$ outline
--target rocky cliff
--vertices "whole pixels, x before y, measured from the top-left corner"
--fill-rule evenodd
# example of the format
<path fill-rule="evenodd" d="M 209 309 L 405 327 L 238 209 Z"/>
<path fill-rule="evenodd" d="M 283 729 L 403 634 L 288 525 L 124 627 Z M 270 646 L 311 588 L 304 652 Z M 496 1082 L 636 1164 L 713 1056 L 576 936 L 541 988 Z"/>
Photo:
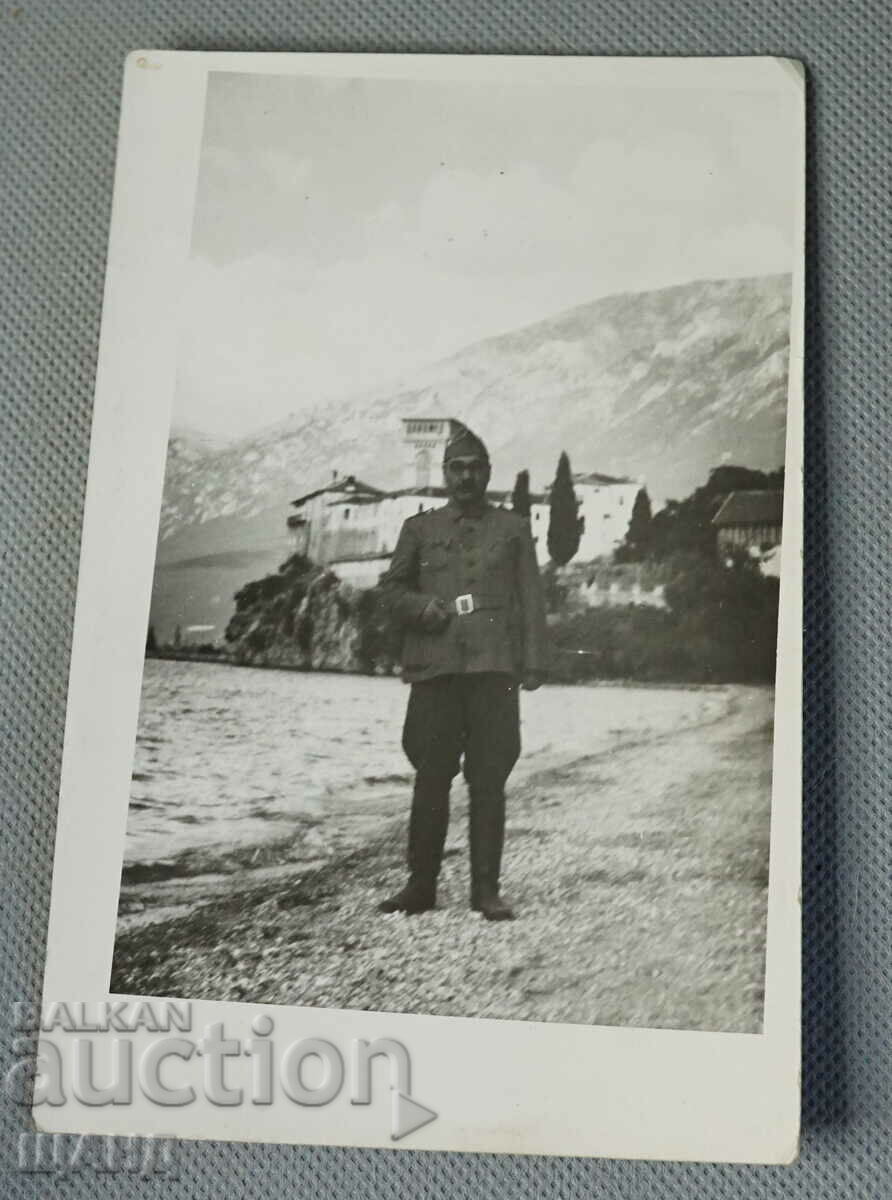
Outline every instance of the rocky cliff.
<path fill-rule="evenodd" d="M 295 555 L 280 567 L 278 572 L 247 584 L 235 595 L 236 610 L 224 634 L 230 658 L 240 665 L 387 674 L 397 669 L 398 641 L 374 590 L 360 591 L 343 582 L 333 572 L 310 564 L 303 556 Z"/>

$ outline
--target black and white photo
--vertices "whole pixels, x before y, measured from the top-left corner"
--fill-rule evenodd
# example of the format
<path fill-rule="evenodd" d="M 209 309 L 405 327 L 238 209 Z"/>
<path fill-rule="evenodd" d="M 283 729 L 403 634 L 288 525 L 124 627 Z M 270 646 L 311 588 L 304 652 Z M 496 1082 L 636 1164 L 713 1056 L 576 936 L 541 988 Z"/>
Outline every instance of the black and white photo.
<path fill-rule="evenodd" d="M 477 1039 L 614 1036 L 605 1064 L 674 1031 L 706 1049 L 717 1034 L 767 1076 L 769 1034 L 784 1030 L 776 1064 L 794 1086 L 797 962 L 802 195 L 802 80 L 795 65 L 773 60 L 633 61 L 451 60 L 246 56 L 166 56 L 154 75 L 131 64 L 131 141 L 122 140 L 119 177 L 135 162 L 138 119 L 170 130 L 167 154 L 193 166 L 162 185 L 173 219 L 158 243 L 170 284 L 142 309 L 159 370 L 143 385 L 145 469 L 120 445 L 122 514 L 135 514 L 125 642 L 103 648 L 122 708 L 114 724 L 115 834 L 103 856 L 104 950 L 107 993 L 363 1020 L 472 1018 Z M 516 1148 L 636 1154 L 624 1134 L 605 1134 L 606 1152 L 554 1129 Z M 151 253 L 152 219 L 115 198 L 120 228 Z M 177 135 L 149 94 L 190 85 Z M 511 1136 L 437 1142 L 436 1121 L 416 1136 L 455 1148 L 507 1148 Z M 741 1134 L 740 1155 L 786 1152 Z"/>

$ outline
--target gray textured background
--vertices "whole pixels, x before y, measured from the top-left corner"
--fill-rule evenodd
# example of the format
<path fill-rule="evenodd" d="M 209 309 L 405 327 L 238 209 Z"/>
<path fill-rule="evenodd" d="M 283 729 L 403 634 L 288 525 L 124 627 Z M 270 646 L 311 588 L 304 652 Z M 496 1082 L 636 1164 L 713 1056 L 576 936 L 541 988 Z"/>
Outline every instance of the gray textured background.
<path fill-rule="evenodd" d="M 61 1182 L 16 1171 L 15 1142 L 26 1115 L 3 1098 L 0 1167 L 3 1195 L 286 1195 L 583 1197 L 862 1197 L 890 1195 L 890 971 L 888 758 L 890 738 L 885 686 L 892 673 L 888 627 L 889 329 L 890 12 L 884 1 L 750 0 L 710 5 L 702 0 L 462 0 L 447 7 L 432 0 L 313 0 L 309 3 L 153 0 L 24 0 L 0 5 L 0 246 L 0 380 L 0 780 L 4 810 L 0 1067 L 10 1059 L 9 1000 L 38 997 L 43 963 L 57 791 L 123 57 L 132 48 L 594 54 L 780 54 L 803 59 L 809 74 L 809 223 L 806 396 L 805 996 L 804 1135 L 800 1162 L 795 1168 L 752 1168 L 205 1144 L 184 1145 L 177 1182 L 85 1174 Z"/>

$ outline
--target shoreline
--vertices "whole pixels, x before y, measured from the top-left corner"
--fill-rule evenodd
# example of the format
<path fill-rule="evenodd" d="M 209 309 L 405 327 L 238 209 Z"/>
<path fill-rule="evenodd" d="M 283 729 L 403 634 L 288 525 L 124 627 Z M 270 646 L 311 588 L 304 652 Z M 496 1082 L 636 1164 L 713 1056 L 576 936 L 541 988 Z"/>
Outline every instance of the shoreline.
<path fill-rule="evenodd" d="M 306 816 L 295 821 L 295 831 L 288 835 L 234 847 L 218 843 L 185 850 L 171 858 L 124 862 L 122 869 L 122 884 L 126 887 L 139 887 L 150 884 L 163 884 L 226 875 L 235 875 L 241 867 L 252 871 L 273 867 L 282 867 L 291 862 L 297 863 L 293 853 L 297 829 L 324 824 L 326 818 Z M 628 739 L 574 760 L 572 766 L 592 766 L 617 754 L 657 744 L 677 736 L 678 729 L 655 733 L 630 735 Z M 531 775 L 523 785 L 511 791 L 521 798 L 530 786 L 547 781 L 550 776 L 558 781 L 565 767 L 543 767 Z M 726 719 L 733 709 L 733 697 L 724 711 L 698 721 L 694 728 L 703 729 Z M 407 798 L 410 793 L 413 778 L 410 767 L 399 782 L 405 786 Z M 353 848 L 324 865 L 337 869 L 342 859 L 352 856 Z M 387 822 L 403 821 L 408 811 L 408 799 L 406 812 L 383 818 Z"/>
<path fill-rule="evenodd" d="M 145 660 L 180 661 L 225 666 L 244 669 L 313 675 L 356 676 L 364 678 L 400 679 L 399 669 L 392 672 L 364 672 L 326 668 L 312 668 L 278 664 L 241 663 L 222 655 L 203 655 L 196 652 L 170 651 L 145 653 Z M 773 682 L 740 683 L 736 681 L 714 682 L 680 681 L 657 681 L 627 677 L 619 679 L 592 678 L 569 681 L 544 681 L 542 687 L 642 688 L 650 690 L 666 690 L 717 691 L 733 687 L 773 688 Z"/>
<path fill-rule="evenodd" d="M 766 902 L 771 733 L 769 688 L 732 687 L 721 717 L 626 743 L 537 773 L 509 791 L 503 883 L 519 919 L 494 926 L 468 911 L 466 797 L 456 787 L 437 910 L 415 918 L 377 914 L 376 902 L 403 884 L 408 803 L 363 844 L 337 856 L 299 863 L 289 857 L 290 839 L 208 857 L 206 872 L 122 885 L 122 926 L 115 950 L 112 992 L 454 1015 L 756 1032 L 760 1027 Z"/>

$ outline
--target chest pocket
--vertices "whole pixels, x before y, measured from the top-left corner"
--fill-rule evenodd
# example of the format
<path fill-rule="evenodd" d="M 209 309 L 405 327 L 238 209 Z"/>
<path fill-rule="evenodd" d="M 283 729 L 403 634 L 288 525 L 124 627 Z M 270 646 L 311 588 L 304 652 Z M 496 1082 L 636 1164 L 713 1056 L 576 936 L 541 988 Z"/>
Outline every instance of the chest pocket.
<path fill-rule="evenodd" d="M 515 547 L 513 538 L 506 535 L 497 535 L 489 540 L 484 549 L 484 556 L 488 569 L 507 572 L 510 568 L 514 558 Z"/>
<path fill-rule="evenodd" d="M 440 539 L 433 539 L 425 542 L 420 551 L 420 567 L 422 572 L 429 573 L 439 573 L 448 567 L 450 559 L 451 541 L 447 538 Z"/>

